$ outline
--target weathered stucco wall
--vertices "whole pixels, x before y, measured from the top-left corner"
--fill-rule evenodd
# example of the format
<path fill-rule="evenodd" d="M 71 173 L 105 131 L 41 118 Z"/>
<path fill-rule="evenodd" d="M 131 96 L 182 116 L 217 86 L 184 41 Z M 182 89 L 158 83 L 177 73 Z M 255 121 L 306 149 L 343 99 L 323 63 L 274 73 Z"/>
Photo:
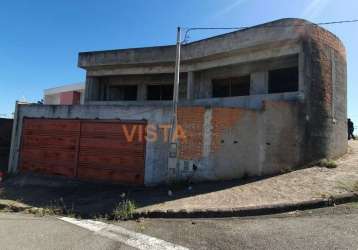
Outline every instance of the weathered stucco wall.
<path fill-rule="evenodd" d="M 245 176 L 257 176 L 277 174 L 284 170 L 295 168 L 301 164 L 302 144 L 301 144 L 304 131 L 301 120 L 301 113 L 302 105 L 297 102 L 270 102 L 266 101 L 262 109 L 258 110 L 239 108 L 207 107 L 181 107 L 178 116 L 178 122 L 184 129 L 187 135 L 186 140 L 181 140 L 179 148 L 179 162 L 178 175 L 180 179 L 205 180 L 218 180 L 239 178 Z"/>
<path fill-rule="evenodd" d="M 247 175 L 254 176 L 278 173 L 283 169 L 296 166 L 299 162 L 300 147 L 298 140 L 303 137 L 299 135 L 298 102 L 265 102 L 261 109 L 227 108 L 223 107 L 181 106 L 178 110 L 178 123 L 183 127 L 186 139 L 179 144 L 177 176 L 179 180 L 191 176 L 195 180 L 214 180 L 238 178 Z M 168 144 L 164 136 L 165 132 L 160 127 L 170 123 L 171 106 L 133 107 L 102 105 L 55 106 L 39 105 L 19 105 L 16 119 L 15 134 L 13 138 L 12 152 L 9 171 L 13 172 L 17 171 L 20 148 L 23 117 L 81 119 L 98 119 L 147 120 L 149 124 L 157 127 L 158 140 L 148 140 L 146 148 L 145 179 L 145 185 L 153 185 L 165 182 L 167 178 Z M 193 172 L 195 164 L 197 170 Z M 291 136 L 290 141 L 286 138 Z"/>
<path fill-rule="evenodd" d="M 300 19 L 282 19 L 245 29 L 190 43 L 186 44 L 182 46 L 181 58 L 183 63 L 183 67 L 188 66 L 185 64 L 194 64 L 198 61 L 208 61 L 214 57 L 227 57 L 234 52 L 247 49 L 253 47 L 268 47 L 272 50 L 282 47 L 282 43 L 287 44 L 291 41 L 297 40 L 305 29 L 305 25 L 310 25 L 310 22 Z M 161 69 L 168 67 L 173 72 L 174 68 L 175 54 L 175 44 L 168 46 L 164 46 L 140 48 L 103 51 L 83 52 L 79 54 L 78 66 L 87 69 L 94 75 L 102 74 L 103 69 L 113 70 L 112 73 L 121 71 L 121 67 L 114 67 L 119 66 L 137 68 L 141 65 L 152 65 L 154 70 L 158 65 Z M 281 42 L 280 46 L 277 46 L 277 42 Z M 279 26 L 279 29 L 274 26 Z"/>

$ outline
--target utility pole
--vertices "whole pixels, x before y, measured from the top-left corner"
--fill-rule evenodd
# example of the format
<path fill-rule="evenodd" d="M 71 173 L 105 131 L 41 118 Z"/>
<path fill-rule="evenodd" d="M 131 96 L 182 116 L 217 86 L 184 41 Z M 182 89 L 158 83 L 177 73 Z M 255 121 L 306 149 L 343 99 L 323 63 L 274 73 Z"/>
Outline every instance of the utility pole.
<path fill-rule="evenodd" d="M 170 145 L 169 145 L 168 168 L 168 178 L 170 179 L 176 175 L 177 152 L 177 136 L 175 135 L 177 127 L 177 109 L 179 97 L 179 93 L 180 71 L 180 64 L 181 42 L 181 29 L 179 26 L 177 29 L 176 56 L 175 62 L 174 79 L 173 97 L 172 112 L 172 117 L 170 135 L 169 141 Z"/>

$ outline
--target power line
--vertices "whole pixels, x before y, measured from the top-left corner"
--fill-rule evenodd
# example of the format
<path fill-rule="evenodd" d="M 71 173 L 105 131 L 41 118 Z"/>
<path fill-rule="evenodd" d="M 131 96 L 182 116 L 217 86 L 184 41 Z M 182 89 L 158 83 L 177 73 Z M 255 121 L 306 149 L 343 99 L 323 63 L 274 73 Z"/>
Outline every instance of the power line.
<path fill-rule="evenodd" d="M 341 24 L 350 23 L 354 23 L 358 22 L 358 19 L 354 19 L 350 20 L 344 20 L 327 22 L 313 23 L 293 24 L 286 24 L 288 25 L 282 24 L 268 24 L 256 27 L 259 29 L 272 28 L 278 28 L 295 27 L 299 27 L 309 25 L 323 26 L 330 25 Z M 256 26 L 244 26 L 240 27 L 188 27 L 182 28 L 187 31 L 185 33 L 183 42 L 186 43 L 189 38 L 188 34 L 192 31 L 199 30 L 242 30 L 251 28 Z"/>

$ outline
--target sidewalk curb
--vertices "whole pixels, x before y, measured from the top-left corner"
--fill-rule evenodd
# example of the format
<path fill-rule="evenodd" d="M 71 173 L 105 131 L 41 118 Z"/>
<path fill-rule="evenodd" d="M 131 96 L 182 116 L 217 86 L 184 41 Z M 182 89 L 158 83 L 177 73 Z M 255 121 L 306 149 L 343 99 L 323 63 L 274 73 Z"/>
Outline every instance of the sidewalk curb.
<path fill-rule="evenodd" d="M 228 209 L 197 209 L 189 210 L 185 209 L 179 210 L 152 210 L 135 212 L 133 216 L 136 218 L 207 218 L 239 217 L 253 216 L 274 214 L 287 212 L 299 210 L 303 210 L 319 208 L 332 206 L 351 202 L 358 201 L 358 192 L 351 192 L 349 193 L 341 194 L 329 197 L 330 198 L 322 198 L 304 201 L 300 202 L 288 203 L 283 203 L 271 205 L 255 206 L 247 207 L 243 207 Z"/>
<path fill-rule="evenodd" d="M 328 198 L 322 198 L 292 203 L 282 203 L 271 205 L 245 207 L 241 207 L 229 209 L 197 209 L 189 210 L 185 209 L 177 210 L 158 210 L 160 209 L 134 212 L 133 216 L 134 219 L 141 218 L 214 218 L 237 217 L 241 217 L 265 215 L 281 213 L 299 210 L 305 210 L 332 206 L 351 202 L 358 201 L 358 192 L 351 192 L 348 193 L 332 196 Z M 22 204 L 12 203 L 4 203 L 0 201 L 0 210 L 8 209 L 9 211 L 16 212 L 22 212 L 27 211 L 30 209 L 40 209 L 40 208 L 28 206 Z"/>
<path fill-rule="evenodd" d="M 7 210 L 13 212 L 23 212 L 27 210 L 32 208 L 31 206 L 23 205 L 25 204 L 20 204 L 16 202 L 4 202 L 0 200 L 0 210 Z"/>

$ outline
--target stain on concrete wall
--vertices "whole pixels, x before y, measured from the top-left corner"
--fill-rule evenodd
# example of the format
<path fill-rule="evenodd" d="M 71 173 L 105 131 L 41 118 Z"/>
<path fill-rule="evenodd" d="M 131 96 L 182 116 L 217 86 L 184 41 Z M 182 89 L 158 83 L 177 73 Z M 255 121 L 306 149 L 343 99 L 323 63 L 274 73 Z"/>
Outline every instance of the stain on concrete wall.
<path fill-rule="evenodd" d="M 302 139 L 304 131 L 301 127 L 304 127 L 305 119 L 301 116 L 302 106 L 300 103 L 279 102 L 266 102 L 264 108 L 262 125 L 261 129 L 263 129 L 263 140 L 261 144 L 264 149 L 264 161 L 262 164 L 262 175 L 270 175 L 275 174 L 298 167 L 302 163 L 301 159 L 302 155 Z"/>
<path fill-rule="evenodd" d="M 212 135 L 213 137 L 211 145 L 212 145 L 210 158 L 212 163 L 213 177 L 219 179 L 230 179 L 242 177 L 246 175 L 254 176 L 255 175 L 260 175 L 260 144 L 261 146 L 259 126 L 261 111 L 238 108 L 214 108 L 213 111 L 213 120 L 212 118 L 213 128 Z"/>

